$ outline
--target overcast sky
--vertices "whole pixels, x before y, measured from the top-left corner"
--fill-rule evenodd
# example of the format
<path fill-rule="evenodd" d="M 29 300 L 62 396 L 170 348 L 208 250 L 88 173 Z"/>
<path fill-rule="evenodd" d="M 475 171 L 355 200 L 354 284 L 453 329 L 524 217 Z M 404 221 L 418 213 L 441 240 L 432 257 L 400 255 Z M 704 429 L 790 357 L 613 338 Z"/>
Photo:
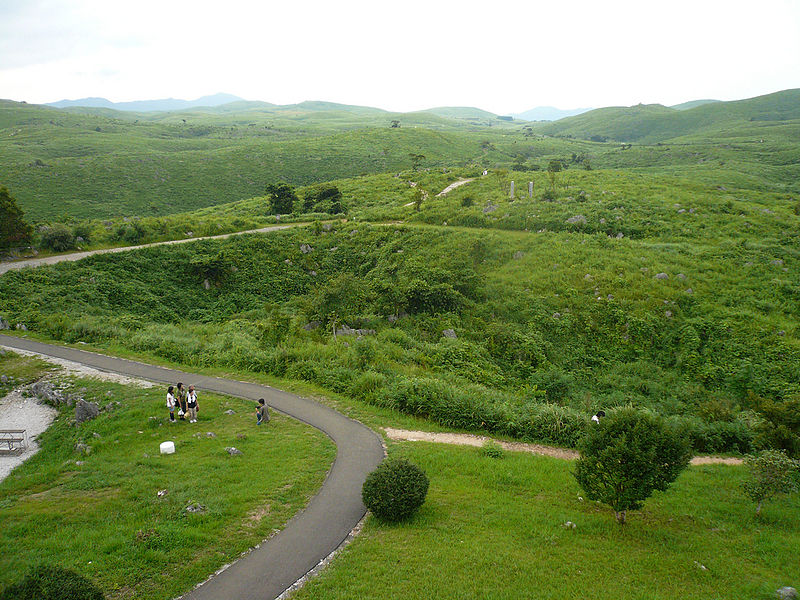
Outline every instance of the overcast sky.
<path fill-rule="evenodd" d="M 282 104 L 314 99 L 407 111 L 442 106 L 476 106 L 502 115 L 545 105 L 568 108 L 655 103 L 669 105 L 700 98 L 735 100 L 800 86 L 800 0 L 761 0 L 757 2 L 705 0 L 648 2 L 641 0 L 570 1 L 496 0 L 489 2 L 424 0 L 254 1 L 232 0 L 211 3 L 164 0 L 0 0 L 0 98 L 39 103 L 95 96 L 121 101 L 172 97 L 190 99 L 219 92 Z"/>

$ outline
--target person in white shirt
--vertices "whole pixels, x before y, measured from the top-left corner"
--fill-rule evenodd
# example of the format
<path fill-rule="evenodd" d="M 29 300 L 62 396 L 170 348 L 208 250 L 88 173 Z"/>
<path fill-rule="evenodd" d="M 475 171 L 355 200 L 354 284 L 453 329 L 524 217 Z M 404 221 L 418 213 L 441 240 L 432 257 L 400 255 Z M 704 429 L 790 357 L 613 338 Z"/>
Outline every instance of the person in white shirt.
<path fill-rule="evenodd" d="M 173 393 L 174 387 L 170 385 L 167 390 L 166 403 L 169 410 L 170 416 L 170 422 L 175 422 L 175 410 L 176 400 Z"/>
<path fill-rule="evenodd" d="M 605 413 L 603 410 L 599 410 L 591 419 L 591 421 L 599 424 L 601 417 L 605 417 Z"/>

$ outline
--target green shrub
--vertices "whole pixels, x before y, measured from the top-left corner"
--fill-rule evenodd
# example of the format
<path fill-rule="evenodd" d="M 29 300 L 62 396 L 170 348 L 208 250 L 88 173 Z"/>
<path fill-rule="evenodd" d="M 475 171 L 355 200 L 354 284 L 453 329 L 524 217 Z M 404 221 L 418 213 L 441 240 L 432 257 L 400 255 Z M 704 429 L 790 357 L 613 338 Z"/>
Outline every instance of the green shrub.
<path fill-rule="evenodd" d="M 424 503 L 429 485 L 429 480 L 423 471 L 415 465 L 404 459 L 387 459 L 366 477 L 362 490 L 362 499 L 366 507 L 379 519 L 383 521 L 394 522 L 408 518 Z"/>
<path fill-rule="evenodd" d="M 20 582 L 5 589 L 0 595 L 0 600 L 103 600 L 105 596 L 100 589 L 85 577 L 73 571 L 55 566 L 40 566 L 31 570 Z"/>
<path fill-rule="evenodd" d="M 482 454 L 490 458 L 501 459 L 505 456 L 503 448 L 496 442 L 492 440 L 486 440 L 482 446 L 481 449 Z"/>
<path fill-rule="evenodd" d="M 760 515 L 763 502 L 781 494 L 790 494 L 796 492 L 800 483 L 800 461 L 791 460 L 783 451 L 773 450 L 766 450 L 756 456 L 749 456 L 744 460 L 749 472 L 748 479 L 743 482 L 743 489 L 746 496 L 757 503 L 756 516 Z"/>
<path fill-rule="evenodd" d="M 61 252 L 75 248 L 75 238 L 71 230 L 66 226 L 57 222 L 55 225 L 45 228 L 41 234 L 40 246 L 45 249 L 52 250 L 56 252 Z"/>
<path fill-rule="evenodd" d="M 656 414 L 628 407 L 611 411 L 599 423 L 591 425 L 586 436 L 580 445 L 580 457 L 576 464 L 575 477 L 589 499 L 607 504 L 614 510 L 618 522 L 624 525 L 627 510 L 638 510 L 653 491 L 665 491 L 688 464 L 691 456 L 689 440 L 686 435 Z"/>

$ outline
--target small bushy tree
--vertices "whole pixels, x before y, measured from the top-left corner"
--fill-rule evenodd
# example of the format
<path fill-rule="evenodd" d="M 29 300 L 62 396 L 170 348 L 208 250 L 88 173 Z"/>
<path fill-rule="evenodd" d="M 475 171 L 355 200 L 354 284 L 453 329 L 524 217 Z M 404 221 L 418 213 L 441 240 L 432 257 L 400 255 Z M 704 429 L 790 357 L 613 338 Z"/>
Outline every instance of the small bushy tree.
<path fill-rule="evenodd" d="M 797 491 L 800 477 L 800 463 L 788 457 L 783 451 L 775 450 L 765 450 L 759 454 L 749 456 L 744 460 L 749 472 L 748 478 L 743 484 L 743 489 L 746 496 L 757 503 L 756 515 L 759 516 L 764 502 L 780 494 L 789 494 Z"/>
<path fill-rule="evenodd" d="M 404 459 L 387 459 L 366 477 L 362 490 L 362 499 L 366 507 L 379 519 L 383 521 L 394 522 L 408 518 L 424 503 L 429 485 L 429 481 L 426 475 L 419 467 Z"/>
<path fill-rule="evenodd" d="M 58 252 L 62 252 L 75 248 L 75 237 L 71 229 L 62 223 L 57 223 L 52 226 L 46 228 L 42 231 L 40 244 L 42 248 L 49 249 Z"/>
<path fill-rule="evenodd" d="M 298 200 L 293 187 L 285 183 L 278 183 L 276 184 L 270 184 L 266 186 L 266 191 L 269 195 L 270 209 L 270 214 L 287 214 L 293 212 L 294 204 Z"/>
<path fill-rule="evenodd" d="M 4 249 L 16 247 L 30 242 L 32 231 L 32 227 L 23 220 L 23 211 L 17 206 L 16 199 L 11 195 L 9 189 L 0 185 L 0 249 Z"/>
<path fill-rule="evenodd" d="M 306 212 L 322 212 L 330 214 L 339 214 L 344 212 L 344 208 L 342 204 L 342 194 L 336 185 L 330 184 L 322 184 L 309 189 L 305 194 L 303 204 L 303 210 Z"/>
<path fill-rule="evenodd" d="M 666 423 L 663 418 L 653 413 L 627 407 L 612 411 L 597 424 L 592 424 L 579 446 L 581 455 L 576 464 L 574 475 L 588 498 L 608 505 L 614 510 L 618 522 L 624 525 L 627 511 L 639 509 L 653 491 L 665 491 L 687 465 L 691 456 L 690 444 L 687 436 Z"/>

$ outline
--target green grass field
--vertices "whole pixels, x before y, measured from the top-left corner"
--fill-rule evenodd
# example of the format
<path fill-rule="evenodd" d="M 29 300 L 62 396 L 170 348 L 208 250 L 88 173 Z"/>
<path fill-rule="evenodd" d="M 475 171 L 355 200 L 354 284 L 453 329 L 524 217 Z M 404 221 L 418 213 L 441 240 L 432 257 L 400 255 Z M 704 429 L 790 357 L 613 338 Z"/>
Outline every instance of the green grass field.
<path fill-rule="evenodd" d="M 361 535 L 326 569 L 292 597 L 298 600 L 325 600 L 349 598 L 467 599 L 492 598 L 513 600 L 518 598 L 663 599 L 744 598 L 768 600 L 779 587 L 798 584 L 796 548 L 800 542 L 800 504 L 788 498 L 770 504 L 768 511 L 759 521 L 754 516 L 754 505 L 744 499 L 739 488 L 744 472 L 742 467 L 718 466 L 689 467 L 666 493 L 657 493 L 624 527 L 617 524 L 610 509 L 580 499 L 581 490 L 570 474 L 571 462 L 509 451 L 502 459 L 489 458 L 474 448 L 464 449 L 424 443 L 393 444 L 389 453 L 406 457 L 424 469 L 431 481 L 427 502 L 409 522 L 387 526 L 370 517 Z M 570 520 L 576 528 L 564 526 Z"/>
<path fill-rule="evenodd" d="M 168 422 L 164 386 L 146 389 L 84 379 L 67 379 L 73 393 L 85 388 L 81 396 L 102 406 L 114 400 L 121 406 L 77 427 L 71 424 L 73 412 L 65 407 L 53 425 L 38 440 L 42 449 L 0 484 L 0 544 L 11 551 L 0 554 L 0 588 L 18 581 L 33 565 L 54 564 L 78 571 L 96 582 L 110 598 L 171 598 L 183 593 L 284 525 L 319 488 L 335 455 L 335 447 L 322 433 L 275 412 L 268 427 L 255 429 L 252 402 L 203 393 L 198 424 Z M 43 370 L 42 363 L 9 355 L 0 359 L 0 371 L 22 381 Z M 175 442 L 176 454 L 160 455 L 158 445 L 167 439 Z M 92 447 L 89 455 L 74 450 L 78 441 Z M 194 503 L 206 507 L 202 513 L 191 513 L 185 509 Z M 244 453 L 231 457 L 224 448 L 232 445 Z"/>

